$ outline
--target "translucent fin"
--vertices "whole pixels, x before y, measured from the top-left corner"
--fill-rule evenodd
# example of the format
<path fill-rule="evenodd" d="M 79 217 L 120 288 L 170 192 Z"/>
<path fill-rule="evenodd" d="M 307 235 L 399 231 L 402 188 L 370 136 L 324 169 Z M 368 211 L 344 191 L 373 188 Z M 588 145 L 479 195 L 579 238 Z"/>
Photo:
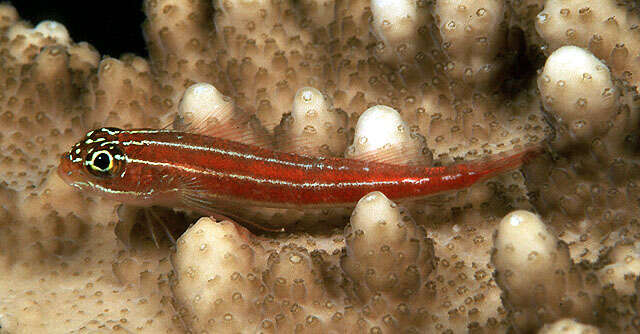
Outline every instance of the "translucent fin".
<path fill-rule="evenodd" d="M 232 212 L 235 205 L 223 200 L 216 200 L 215 197 L 207 196 L 205 192 L 195 187 L 191 187 L 187 186 L 185 189 L 181 190 L 181 194 L 180 198 L 181 202 L 184 207 L 212 217 L 218 220 L 230 219 L 239 223 L 253 230 L 271 232 L 284 232 L 284 228 L 273 229 L 275 228 L 266 227 L 243 218 Z M 237 211 L 240 211 L 239 206 Z"/>
<path fill-rule="evenodd" d="M 318 146 L 317 148 L 309 144 L 313 141 L 306 136 L 288 136 L 281 128 L 277 127 L 274 130 L 274 135 L 275 145 L 279 151 L 309 156 L 323 156 L 325 157 L 336 156 L 340 155 L 331 154 L 331 152 L 319 152 Z"/>
<path fill-rule="evenodd" d="M 159 216 L 154 209 L 154 207 L 153 207 L 145 209 L 149 211 L 149 214 L 154 221 L 162 227 L 168 239 L 171 241 L 172 245 L 176 245 L 176 240 L 172 233 L 169 229 L 164 222 L 164 220 L 160 217 Z"/>
<path fill-rule="evenodd" d="M 243 143 L 248 144 L 256 145 L 267 148 L 273 148 L 273 139 L 255 116 L 251 116 L 244 113 L 237 112 L 233 113 L 227 112 L 216 114 L 211 114 L 205 117 L 191 117 L 187 120 L 183 115 L 178 114 L 171 125 L 175 130 L 199 134 L 226 139 Z"/>
<path fill-rule="evenodd" d="M 292 125 L 295 121 L 291 113 L 284 114 L 279 125 L 275 127 L 273 131 L 276 148 L 280 151 L 293 153 L 310 156 L 335 157 L 343 157 L 346 144 L 348 131 L 338 131 L 338 124 L 327 123 L 321 127 L 307 120 L 307 122 L 303 119 L 301 123 L 307 124 L 304 129 L 297 128 Z M 345 120 L 347 117 L 345 111 L 338 110 L 334 113 L 343 113 Z"/>
<path fill-rule="evenodd" d="M 153 241 L 156 248 L 160 248 L 155 232 L 155 228 L 154 228 L 152 219 L 147 208 L 144 209 L 145 220 L 145 224 L 151 236 Z"/>
<path fill-rule="evenodd" d="M 471 161 L 467 164 L 472 164 L 479 174 L 484 174 L 484 178 L 488 178 L 506 171 L 516 169 L 523 165 L 528 163 L 545 152 L 544 147 L 540 146 L 530 146 L 525 148 L 518 148 L 513 150 L 490 156 L 485 159 L 481 159 L 476 161 Z"/>
<path fill-rule="evenodd" d="M 120 205 L 117 210 L 119 219 L 114 231 L 119 240 L 123 242 L 128 247 L 134 247 L 135 244 L 141 241 L 148 242 L 149 237 L 157 249 L 164 244 L 164 238 L 162 238 L 162 232 L 158 233 L 158 228 L 162 228 L 167 240 L 171 242 L 174 246 L 176 242 L 174 234 L 164 222 L 168 222 L 167 217 L 163 218 L 161 217 L 163 209 L 158 207 L 141 207 L 126 205 Z M 173 212 L 172 210 L 166 209 L 165 210 Z"/>
<path fill-rule="evenodd" d="M 416 133 L 412 133 L 411 136 L 414 141 L 403 143 L 389 144 L 377 149 L 362 153 L 355 154 L 355 144 L 349 147 L 346 154 L 347 157 L 359 160 L 366 161 L 384 163 L 398 165 L 422 165 L 427 166 L 432 164 L 433 160 L 432 152 L 427 147 L 424 137 Z"/>
<path fill-rule="evenodd" d="M 368 152 L 354 156 L 346 156 L 349 158 L 365 161 L 384 163 L 396 165 L 430 165 L 433 159 L 431 152 L 426 149 L 422 152 L 405 146 L 397 145 Z"/>

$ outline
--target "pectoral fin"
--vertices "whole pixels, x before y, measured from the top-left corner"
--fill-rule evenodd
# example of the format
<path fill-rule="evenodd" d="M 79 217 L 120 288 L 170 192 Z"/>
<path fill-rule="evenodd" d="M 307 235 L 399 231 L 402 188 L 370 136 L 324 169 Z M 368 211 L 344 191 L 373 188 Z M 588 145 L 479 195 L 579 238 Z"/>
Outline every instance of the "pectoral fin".
<path fill-rule="evenodd" d="M 209 195 L 196 187 L 190 186 L 180 191 L 180 199 L 182 207 L 192 210 L 204 215 L 210 216 L 217 220 L 232 220 L 254 231 L 279 232 L 284 232 L 284 228 L 274 228 L 261 225 L 244 218 L 237 214 L 241 209 L 238 205 Z"/>

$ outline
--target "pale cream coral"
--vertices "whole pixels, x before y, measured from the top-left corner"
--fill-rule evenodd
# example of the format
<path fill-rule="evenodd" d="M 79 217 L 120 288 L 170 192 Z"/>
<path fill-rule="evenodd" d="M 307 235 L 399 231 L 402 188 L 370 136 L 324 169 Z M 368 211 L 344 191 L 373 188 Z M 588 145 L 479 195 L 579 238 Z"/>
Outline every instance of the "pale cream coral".
<path fill-rule="evenodd" d="M 547 60 L 543 70 L 538 79 L 538 85 L 542 97 L 543 105 L 557 123 L 555 127 L 559 137 L 554 143 L 560 150 L 565 146 L 578 143 L 589 144 L 596 137 L 603 137 L 612 125 L 613 117 L 618 110 L 619 91 L 614 84 L 607 66 L 586 50 L 575 46 L 563 46 L 552 53 Z"/>
<path fill-rule="evenodd" d="M 62 24 L 54 21 L 43 21 L 33 28 L 23 22 L 19 22 L 9 27 L 6 33 L 7 37 L 14 42 L 9 49 L 11 56 L 21 64 L 29 63 L 39 52 L 41 47 L 53 44 L 59 44 L 65 46 L 69 46 L 71 39 L 67 30 Z"/>
<path fill-rule="evenodd" d="M 432 165 L 432 153 L 427 147 L 424 138 L 419 134 L 411 130 L 407 123 L 403 120 L 398 112 L 390 107 L 378 105 L 368 109 L 360 116 L 356 125 L 353 143 L 347 150 L 345 155 L 350 158 L 400 164 Z"/>
<path fill-rule="evenodd" d="M 373 0 L 371 3 L 372 19 L 372 27 L 380 43 L 376 47 L 376 54 L 381 60 L 391 63 L 403 63 L 412 64 L 418 52 L 424 52 L 430 39 L 424 38 L 427 36 L 421 36 L 420 29 L 424 30 L 430 22 L 427 21 L 428 15 L 426 11 L 424 2 L 408 0 Z"/>
<path fill-rule="evenodd" d="M 273 239 L 247 237 L 238 233 L 237 228 L 230 222 L 217 223 L 208 218 L 202 218 L 180 238 L 172 262 L 175 268 L 174 287 L 180 314 L 193 330 L 213 332 L 235 332 L 239 331 L 288 332 L 304 329 L 315 333 L 389 330 L 394 329 L 415 331 L 430 325 L 426 318 L 427 310 L 421 309 L 422 297 L 432 293 L 425 285 L 434 268 L 435 261 L 432 242 L 427 238 L 423 229 L 415 224 L 409 216 L 381 193 L 375 192 L 366 196 L 358 203 L 350 227 L 344 231 L 306 244 L 295 238 L 283 236 Z"/>
<path fill-rule="evenodd" d="M 434 268 L 433 246 L 430 240 L 426 239 L 424 230 L 415 224 L 407 212 L 388 200 L 381 192 L 373 192 L 362 198 L 354 210 L 351 219 L 351 223 L 345 231 L 346 237 L 346 255 L 342 259 L 341 266 L 353 282 L 353 292 L 362 302 L 368 302 L 373 296 L 380 294 L 390 302 L 412 299 L 419 291 L 425 280 Z"/>
<path fill-rule="evenodd" d="M 17 205 L 20 209 L 13 210 L 12 215 L 2 218 L 3 239 L 0 248 L 3 277 L 0 287 L 5 297 L 0 305 L 1 325 L 12 333 L 41 333 L 134 328 L 145 331 L 178 330 L 182 328 L 182 324 L 174 322 L 172 306 L 166 302 L 170 294 L 167 282 L 168 261 L 161 261 L 163 255 L 155 252 L 145 254 L 145 263 L 128 274 L 118 269 L 121 265 L 114 263 L 126 258 L 141 261 L 137 256 L 125 250 L 113 234 L 114 218 L 113 203 L 87 199 L 72 191 L 58 179 L 51 177 L 39 192 L 25 198 L 4 198 L 3 205 Z"/>
<path fill-rule="evenodd" d="M 120 60 L 108 57 L 100 61 L 97 73 L 91 78 L 90 89 L 89 93 L 85 94 L 83 103 L 87 108 L 103 110 L 103 113 L 89 113 L 86 117 L 85 121 L 89 128 L 94 128 L 100 124 L 109 124 L 115 127 L 127 128 L 132 127 L 139 127 L 145 124 L 155 124 L 158 128 L 164 125 L 158 116 L 167 105 L 153 94 L 154 82 L 149 75 L 149 70 L 146 61 L 134 56 Z"/>
<path fill-rule="evenodd" d="M 640 274 L 640 260 L 638 257 L 638 244 L 632 244 L 620 243 L 613 248 L 607 256 L 609 264 L 605 266 L 598 271 L 598 275 L 601 282 L 605 285 L 611 284 L 618 294 L 630 296 L 636 293 L 635 283 Z"/>
<path fill-rule="evenodd" d="M 639 28 L 640 18 L 630 7 L 622 2 L 589 0 L 571 1 L 554 0 L 545 2 L 544 10 L 538 14 L 536 26 L 537 30 L 547 43 L 547 52 L 551 53 L 563 45 L 573 45 L 587 49 L 599 58 L 605 60 L 615 76 L 626 84 L 638 88 L 640 65 L 640 59 L 637 55 L 640 51 L 640 32 Z"/>
<path fill-rule="evenodd" d="M 220 70 L 215 63 L 216 53 L 211 47 L 209 39 L 209 33 L 212 28 L 212 24 L 210 20 L 211 6 L 209 2 L 202 0 L 193 1 L 159 0 L 148 0 L 143 2 L 147 18 L 143 26 L 149 49 L 150 61 L 154 66 L 156 78 L 162 87 L 162 103 L 172 110 L 177 105 L 184 89 L 197 82 L 211 82 L 224 92 L 228 93 L 227 89 L 226 78 L 219 73 Z"/>
<path fill-rule="evenodd" d="M 0 5 L 0 27 L 4 29 L 5 28 L 15 23 L 19 18 L 18 12 L 17 11 L 14 7 L 7 3 L 3 3 L 1 4 Z"/>
<path fill-rule="evenodd" d="M 582 324 L 572 319 L 562 319 L 550 324 L 545 325 L 538 333 L 541 334 L 599 334 L 600 332 L 596 327 Z"/>
<path fill-rule="evenodd" d="M 233 118 L 234 110 L 233 104 L 229 98 L 225 96 L 212 85 L 205 83 L 199 83 L 193 85 L 186 89 L 184 93 L 178 109 L 178 114 L 181 119 L 178 121 L 194 128 L 203 128 L 216 127 L 227 122 L 228 120 Z M 210 121 L 216 124 L 199 124 L 205 121 Z"/>
<path fill-rule="evenodd" d="M 87 43 L 74 44 L 64 27 L 58 23 L 44 22 L 32 30 L 23 21 L 2 30 L 6 42 L 12 36 L 12 43 L 3 43 L 1 144 L 2 148 L 2 204 L 0 258 L 3 271 L 0 327 L 13 333 L 60 332 L 131 328 L 151 331 L 181 328 L 181 324 L 172 322 L 171 305 L 160 301 L 167 298 L 166 266 L 162 271 L 157 254 L 146 257 L 155 263 L 145 265 L 151 278 L 124 285 L 118 283 L 112 267 L 116 254 L 123 249 L 112 232 L 115 224 L 114 204 L 97 199 L 89 199 L 72 191 L 52 173 L 63 147 L 70 145 L 84 130 L 83 117 L 86 110 L 82 106 L 82 94 L 98 64 L 99 56 Z M 144 295 L 138 288 L 142 285 L 146 286 Z M 159 278 L 164 269 L 166 279 Z M 8 11 L 3 4 L 3 14 Z M 87 240 L 94 240 L 89 247 Z"/>
<path fill-rule="evenodd" d="M 150 0 L 145 2 L 150 60 L 130 55 L 104 59 L 86 43 L 74 43 L 63 28 L 46 22 L 33 29 L 9 5 L 1 5 L 0 128 L 1 167 L 0 254 L 4 283 L 0 285 L 0 324 L 16 332 L 185 332 L 210 326 L 269 332 L 465 332 L 469 331 L 500 332 L 543 327 L 542 321 L 580 316 L 606 332 L 631 332 L 638 309 L 634 302 L 635 261 L 625 262 L 640 231 L 637 222 L 637 91 L 636 15 L 624 3 L 585 1 L 425 1 L 393 3 L 399 11 L 385 11 L 384 1 L 214 1 Z M 600 119 L 611 119 L 612 129 L 584 134 L 579 150 L 556 151 L 560 142 L 550 143 L 553 151 L 523 168 L 463 190 L 437 196 L 402 213 L 379 193 L 373 203 L 387 210 L 358 210 L 346 235 L 335 228 L 346 223 L 350 211 L 322 210 L 312 213 L 259 208 L 246 214 L 257 222 L 275 222 L 303 230 L 289 235 L 265 236 L 247 244 L 229 224 L 215 224 L 205 218 L 185 233 L 172 262 L 164 241 L 157 250 L 143 224 L 119 224 L 114 203 L 74 193 L 51 173 L 59 154 L 93 126 L 163 127 L 190 110 L 215 110 L 256 117 L 258 128 L 271 136 L 289 112 L 296 125 L 283 132 L 299 143 L 286 149 L 294 153 L 329 145 L 332 155 L 339 155 L 353 137 L 407 146 L 409 154 L 420 154 L 423 144 L 415 145 L 410 133 L 423 135 L 437 165 L 472 159 L 542 141 L 556 129 L 547 126 L 540 106 L 564 120 L 579 116 L 569 97 L 561 95 L 558 107 L 548 108 L 543 96 L 562 93 L 543 86 L 533 72 L 547 55 L 567 44 L 583 47 L 575 53 L 603 59 L 613 78 L 604 77 L 599 88 L 612 87 L 621 98 L 602 102 Z M 537 230 L 548 238 L 537 259 L 547 266 L 525 266 L 531 261 L 521 257 L 494 266 L 490 260 L 493 232 L 499 228 L 500 245 L 526 246 L 521 235 L 505 233 L 499 220 L 518 207 L 538 212 L 546 227 Z M 563 286 L 544 286 L 551 296 L 525 290 L 516 280 L 536 268 L 541 273 L 535 282 L 548 282 L 551 269 L 567 271 Z M 253 278 L 250 288 L 235 305 L 233 291 L 246 288 L 231 279 L 217 285 L 205 281 L 216 272 Z M 385 244 L 393 255 L 402 254 L 400 268 L 367 258 Z M 376 125 L 366 110 L 371 107 L 392 116 L 386 126 L 357 130 L 363 124 Z M 166 209 L 161 215 L 172 230 L 184 229 L 191 221 Z M 299 135 L 300 128 L 322 124 L 320 120 L 332 123 L 331 131 L 314 136 Z M 203 295 L 218 295 L 231 302 L 231 320 Z M 310 109 L 297 104 L 307 91 L 311 96 L 318 118 L 307 118 Z M 362 147 L 360 158 L 381 158 L 380 145 Z M 549 312 L 540 315 L 535 305 L 522 302 L 530 294 Z M 130 235 L 126 246 L 113 234 L 119 225 Z M 574 88 L 584 71 L 563 74 Z M 587 5 L 592 22 L 573 16 Z M 394 274 L 403 285 L 386 286 L 390 279 L 377 273 Z M 213 241 L 237 259 L 228 263 Z M 377 225 L 381 216 L 400 224 Z M 544 6 L 535 30 L 531 21 Z M 509 248 L 496 245 L 495 257 Z M 188 87 L 205 87 L 203 96 Z M 357 230 L 372 238 L 356 239 Z M 586 298 L 597 302 L 565 303 Z M 197 236 L 198 229 L 209 231 L 210 235 Z M 197 119 L 210 119 L 211 114 L 198 114 Z M 137 210 L 127 217 L 144 218 Z M 511 269 L 511 280 L 500 278 Z M 402 125 L 404 133 L 389 125 Z"/>
<path fill-rule="evenodd" d="M 454 80 L 461 81 L 481 89 L 491 88 L 494 84 L 493 79 L 503 71 L 504 62 L 498 58 L 498 54 L 504 51 L 507 32 L 504 23 L 506 12 L 506 3 L 499 1 L 477 1 L 473 2 L 452 0 L 436 1 L 434 9 L 435 23 L 438 27 L 441 40 L 441 46 L 449 61 L 443 65 L 443 71 Z"/>
<path fill-rule="evenodd" d="M 304 87 L 299 89 L 294 98 L 291 114 L 283 118 L 276 133 L 277 148 L 283 151 L 300 153 L 318 156 L 343 156 L 347 143 L 347 115 L 343 110 L 334 109 L 329 100 L 317 89 L 310 87 Z"/>
<path fill-rule="evenodd" d="M 496 232 L 492 260 L 496 270 L 496 281 L 503 289 L 506 299 L 512 308 L 513 315 L 517 329 L 525 331 L 537 328 L 542 324 L 567 316 L 571 316 L 586 321 L 594 321 L 592 312 L 595 301 L 584 291 L 581 273 L 574 268 L 566 244 L 559 241 L 537 215 L 521 210 L 512 212 L 503 218 Z"/>
<path fill-rule="evenodd" d="M 241 332 L 250 328 L 257 328 L 261 317 L 255 305 L 264 290 L 260 278 L 252 270 L 262 261 L 250 245 L 242 241 L 234 225 L 229 222 L 220 224 L 210 219 L 202 219 L 192 227 L 177 241 L 177 251 L 171 260 L 175 270 L 175 284 L 173 290 L 178 301 L 182 307 L 179 311 L 192 329 L 198 332 L 204 331 L 217 332 Z"/>
<path fill-rule="evenodd" d="M 226 47 L 226 52 L 220 56 L 218 62 L 228 66 L 227 74 L 234 91 L 233 97 L 240 108 L 251 114 L 255 114 L 264 126 L 270 131 L 279 123 L 282 116 L 291 106 L 297 87 L 308 85 L 315 86 L 318 79 L 300 71 L 315 66 L 312 59 L 303 59 L 307 57 L 313 58 L 314 48 L 309 45 L 312 39 L 310 33 L 302 29 L 298 30 L 301 17 L 296 15 L 289 1 L 274 3 L 262 0 L 251 1 L 215 1 L 216 14 L 214 19 L 219 35 L 217 42 L 222 47 Z"/>
<path fill-rule="evenodd" d="M 80 92 L 76 84 L 86 84 L 87 78 L 81 75 L 89 68 L 94 68 L 96 64 L 87 53 L 82 51 L 82 46 L 68 51 L 66 46 L 69 42 L 65 29 L 54 23 L 43 24 L 38 32 L 34 29 L 23 28 L 27 24 L 19 22 L 7 29 L 4 33 L 14 36 L 14 42 L 8 47 L 10 55 L 3 66 L 2 71 L 8 80 L 4 83 L 3 94 L 4 105 L 0 122 L 2 133 L 1 152 L 2 162 L 2 179 L 13 190 L 32 189 L 44 181 L 48 173 L 48 168 L 55 166 L 62 143 L 70 143 L 79 133 L 75 132 L 71 124 L 78 125 L 80 121 L 77 103 Z M 70 55 L 84 55 L 85 60 L 81 62 L 71 60 Z M 46 38 L 41 31 L 47 32 L 47 28 L 53 30 Z M 25 63 L 32 65 L 22 68 Z M 57 42 L 58 36 L 63 41 Z"/>

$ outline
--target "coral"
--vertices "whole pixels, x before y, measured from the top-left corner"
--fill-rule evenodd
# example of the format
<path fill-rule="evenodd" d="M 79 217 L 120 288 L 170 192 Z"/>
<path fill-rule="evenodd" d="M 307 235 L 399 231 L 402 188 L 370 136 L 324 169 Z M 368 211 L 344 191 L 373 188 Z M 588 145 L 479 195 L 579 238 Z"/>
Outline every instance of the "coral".
<path fill-rule="evenodd" d="M 179 310 L 188 314 L 184 318 L 194 331 L 227 332 L 241 332 L 251 328 L 257 328 L 261 319 L 259 310 L 255 309 L 255 305 L 263 298 L 264 290 L 259 273 L 256 269 L 263 260 L 264 254 L 256 253 L 254 247 L 244 243 L 232 223 L 218 223 L 208 218 L 202 218 L 178 240 L 177 250 L 172 262 L 174 267 L 177 282 L 172 289 L 183 308 Z"/>
<path fill-rule="evenodd" d="M 563 319 L 550 324 L 545 325 L 543 329 L 538 333 L 543 334 L 552 334 L 557 333 L 574 334 L 598 334 L 600 331 L 595 327 L 579 323 L 574 320 L 568 319 Z"/>
<path fill-rule="evenodd" d="M 620 243 L 611 249 L 605 260 L 608 264 L 598 270 L 598 275 L 601 282 L 605 285 L 611 285 L 615 287 L 618 293 L 629 296 L 635 295 L 635 282 L 639 272 L 638 267 L 639 263 L 638 258 L 636 244 L 630 244 Z"/>
<path fill-rule="evenodd" d="M 433 246 L 431 240 L 426 239 L 424 230 L 413 222 L 412 218 L 387 199 L 382 193 L 374 192 L 362 198 L 354 210 L 351 219 L 351 224 L 345 229 L 346 253 L 341 259 L 341 266 L 351 280 L 351 292 L 360 300 L 381 303 L 381 299 L 387 299 L 386 303 L 407 302 L 417 296 L 434 267 Z M 381 305 L 371 305 L 377 308 Z"/>
<path fill-rule="evenodd" d="M 507 63 L 499 59 L 497 54 L 502 53 L 507 42 L 507 26 L 503 24 L 506 8 L 506 3 L 499 1 L 463 2 L 457 1 L 437 1 L 434 7 L 435 24 L 438 25 L 442 48 L 448 59 L 446 66 L 447 75 L 456 81 L 466 81 L 468 84 L 486 89 L 496 83 L 495 77 L 500 74 Z"/>
<path fill-rule="evenodd" d="M 584 290 L 582 273 L 571 264 L 567 245 L 556 239 L 537 215 L 527 211 L 520 210 L 510 213 L 504 217 L 496 231 L 492 261 L 496 269 L 496 281 L 504 290 L 505 299 L 513 310 L 516 328 L 526 330 L 568 315 L 589 322 L 593 321 L 594 299 Z"/>
<path fill-rule="evenodd" d="M 372 21 L 371 25 L 378 41 L 377 50 L 377 57 L 386 62 L 396 62 L 411 63 L 413 58 L 421 51 L 423 50 L 429 41 L 421 38 L 419 29 L 423 25 L 428 25 L 430 19 L 428 13 L 423 10 L 425 4 L 412 1 L 381 1 L 371 1 Z"/>
<path fill-rule="evenodd" d="M 299 244 L 298 240 L 277 240 L 258 238 L 246 242 L 233 224 L 229 222 L 218 223 L 208 218 L 202 218 L 178 240 L 176 252 L 172 259 L 175 271 L 173 290 L 177 299 L 178 309 L 190 328 L 199 332 L 290 332 L 302 330 L 319 333 L 334 332 L 375 332 L 384 329 L 415 330 L 429 322 L 426 310 L 422 309 L 423 298 L 428 298 L 433 292 L 429 287 L 427 279 L 434 268 L 433 246 L 422 228 L 416 225 L 410 217 L 381 193 L 374 192 L 361 199 L 354 211 L 351 224 L 344 232 L 345 236 L 324 240 L 332 245 Z"/>
<path fill-rule="evenodd" d="M 44 21 L 32 27 L 8 4 L 0 4 L 0 143 L 0 331 L 12 333 L 65 332 L 320 332 L 324 333 L 597 331 L 611 333 L 638 330 L 638 213 L 639 185 L 638 10 L 631 2 L 582 0 L 478 1 L 442 1 L 327 0 L 267 1 L 146 0 L 144 32 L 149 48 L 149 59 L 126 54 L 117 59 L 102 55 L 59 23 Z M 296 153 L 440 166 L 519 150 L 530 144 L 545 147 L 549 151 L 523 167 L 466 188 L 413 202 L 393 203 L 377 191 L 366 196 L 355 207 L 308 210 L 243 207 L 238 214 L 249 221 L 290 227 L 296 233 L 250 235 L 230 221 L 219 222 L 164 208 L 140 209 L 73 191 L 54 172 L 60 154 L 87 132 L 97 126 L 173 128 L 199 132 Z M 163 222 L 168 234 L 180 235 L 175 247 L 148 222 Z"/>
<path fill-rule="evenodd" d="M 432 165 L 432 154 L 426 146 L 424 137 L 411 131 L 398 112 L 391 108 L 377 105 L 370 108 L 360 115 L 355 131 L 353 143 L 345 152 L 345 156 L 350 158 L 400 164 Z"/>
<path fill-rule="evenodd" d="M 610 128 L 613 118 L 619 107 L 619 93 L 612 80 L 609 70 L 604 63 L 584 49 L 574 46 L 563 46 L 550 55 L 539 78 L 538 86 L 543 97 L 543 105 L 557 124 L 555 128 L 558 133 L 558 139 L 553 142 L 557 149 L 563 148 L 558 146 L 581 143 L 588 144 L 595 138 L 602 138 Z"/>
<path fill-rule="evenodd" d="M 343 111 L 334 109 L 326 98 L 316 89 L 309 87 L 300 88 L 294 98 L 291 115 L 284 116 L 276 132 L 277 149 L 287 152 L 295 152 L 319 156 L 341 156 L 345 149 L 347 138 L 347 114 Z"/>
<path fill-rule="evenodd" d="M 637 11 L 629 10 L 628 6 L 622 2 L 610 1 L 577 1 L 569 2 L 557 0 L 555 1 L 547 1 L 543 10 L 537 16 L 536 27 L 540 34 L 546 41 L 548 52 L 552 52 L 564 45 L 573 45 L 587 49 L 599 58 L 605 60 L 614 75 L 626 85 L 633 86 L 638 93 L 639 82 L 640 60 L 637 55 L 640 51 L 639 30 L 640 18 Z"/>

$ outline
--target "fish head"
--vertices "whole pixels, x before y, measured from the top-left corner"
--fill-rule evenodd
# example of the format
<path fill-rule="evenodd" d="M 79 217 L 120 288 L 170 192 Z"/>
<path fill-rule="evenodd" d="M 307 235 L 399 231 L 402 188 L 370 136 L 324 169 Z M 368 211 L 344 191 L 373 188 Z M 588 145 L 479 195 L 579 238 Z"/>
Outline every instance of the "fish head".
<path fill-rule="evenodd" d="M 59 176 L 68 184 L 78 189 L 93 192 L 106 197 L 111 197 L 117 189 L 119 179 L 123 178 L 126 172 L 127 162 L 127 157 L 120 144 L 118 136 L 122 130 L 115 128 L 101 128 L 87 133 L 84 138 L 71 147 L 70 151 L 60 156 L 60 163 L 57 170 Z"/>

